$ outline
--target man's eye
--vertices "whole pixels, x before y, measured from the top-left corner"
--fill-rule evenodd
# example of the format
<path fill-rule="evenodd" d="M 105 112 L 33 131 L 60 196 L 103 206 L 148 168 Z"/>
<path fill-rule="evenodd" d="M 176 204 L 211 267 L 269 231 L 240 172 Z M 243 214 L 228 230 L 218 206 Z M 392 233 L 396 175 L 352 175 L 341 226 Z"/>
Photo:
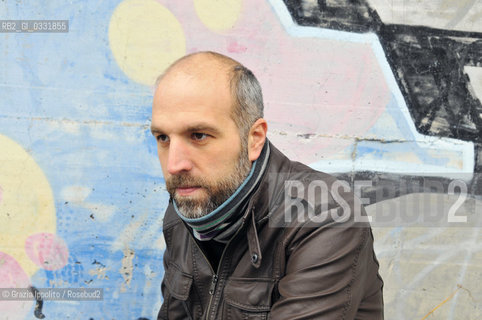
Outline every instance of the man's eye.
<path fill-rule="evenodd" d="M 192 135 L 191 135 L 193 140 L 201 141 L 207 138 L 208 136 L 207 134 L 203 133 L 192 133 Z"/>
<path fill-rule="evenodd" d="M 169 141 L 169 139 L 167 135 L 162 134 L 160 135 L 159 135 L 155 138 L 160 142 L 165 143 Z"/>

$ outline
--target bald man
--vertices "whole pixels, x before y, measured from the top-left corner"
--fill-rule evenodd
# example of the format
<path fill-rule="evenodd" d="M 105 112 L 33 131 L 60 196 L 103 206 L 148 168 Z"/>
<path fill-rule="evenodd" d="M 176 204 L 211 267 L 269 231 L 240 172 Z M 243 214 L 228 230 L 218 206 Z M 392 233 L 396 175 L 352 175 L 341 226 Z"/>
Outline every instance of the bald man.
<path fill-rule="evenodd" d="M 382 281 L 378 273 L 378 264 L 373 249 L 373 237 L 362 207 L 345 185 L 330 176 L 288 159 L 267 140 L 267 121 L 263 117 L 263 102 L 261 88 L 252 72 L 235 60 L 214 52 L 199 52 L 179 59 L 158 78 L 153 102 L 151 131 L 157 141 L 158 155 L 170 197 L 163 224 L 166 249 L 163 259 L 165 273 L 162 285 L 163 303 L 157 319 L 371 319 L 383 319 Z M 313 197 L 309 190 L 320 193 Z"/>

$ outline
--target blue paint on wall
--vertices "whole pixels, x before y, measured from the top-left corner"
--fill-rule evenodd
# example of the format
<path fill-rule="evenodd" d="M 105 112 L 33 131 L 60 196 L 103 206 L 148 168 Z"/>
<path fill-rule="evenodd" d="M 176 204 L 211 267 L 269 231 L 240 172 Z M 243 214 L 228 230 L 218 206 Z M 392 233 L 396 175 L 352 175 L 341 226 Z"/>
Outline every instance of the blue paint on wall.
<path fill-rule="evenodd" d="M 168 198 L 157 157 L 155 142 L 149 133 L 149 124 L 152 93 L 150 88 L 135 83 L 126 77 L 114 61 L 109 47 L 107 34 L 110 16 L 120 1 L 77 1 L 67 4 L 61 1 L 50 1 L 46 3 L 32 3 L 7 1 L 0 3 L 0 19 L 68 19 L 71 24 L 69 33 L 0 34 L 0 49 L 3 55 L 0 64 L 0 133 L 16 141 L 30 153 L 45 173 L 53 191 L 57 217 L 57 235 L 65 241 L 69 249 L 68 263 L 64 268 L 52 271 L 40 269 L 31 278 L 32 285 L 38 288 L 59 287 L 104 288 L 103 301 L 84 302 L 74 301 L 44 301 L 43 312 L 47 319 L 154 319 L 161 302 L 160 284 L 163 276 L 162 257 L 162 217 Z M 130 262 L 125 256 L 125 252 L 133 254 Z M 33 318 L 33 309 L 27 318 Z"/>

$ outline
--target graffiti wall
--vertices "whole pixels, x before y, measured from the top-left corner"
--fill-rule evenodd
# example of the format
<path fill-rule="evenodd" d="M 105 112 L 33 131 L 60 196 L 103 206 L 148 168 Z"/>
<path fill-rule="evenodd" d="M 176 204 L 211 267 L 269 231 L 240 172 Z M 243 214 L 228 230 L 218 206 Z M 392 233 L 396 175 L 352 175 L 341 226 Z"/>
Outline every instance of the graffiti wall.
<path fill-rule="evenodd" d="M 0 319 L 155 319 L 161 303 L 162 257 L 165 245 L 162 236 L 162 221 L 168 198 L 149 126 L 154 80 L 171 62 L 188 53 L 203 50 L 218 51 L 237 59 L 252 69 L 262 83 L 270 140 L 291 158 L 336 175 L 354 185 L 358 181 L 371 181 L 360 195 L 366 202 L 373 226 L 385 291 L 386 319 L 480 319 L 482 315 L 482 251 L 480 231 L 482 211 L 482 23 L 481 1 L 341 0 L 183 0 L 51 1 L 45 3 L 18 1 L 0 1 L 0 181 L 0 288 L 27 288 L 31 292 L 45 288 L 69 288 L 102 289 L 102 299 L 13 300 L 3 297 L 0 301 Z M 446 209 L 459 224 L 436 222 L 419 225 L 417 218 L 435 216 Z M 67 21 L 67 29 L 53 30 L 52 25 L 33 24 L 33 20 Z M 401 206 L 409 206 L 416 219 L 403 219 Z M 21 21 L 31 20 L 24 30 Z M 393 218 L 383 220 L 390 211 Z"/>

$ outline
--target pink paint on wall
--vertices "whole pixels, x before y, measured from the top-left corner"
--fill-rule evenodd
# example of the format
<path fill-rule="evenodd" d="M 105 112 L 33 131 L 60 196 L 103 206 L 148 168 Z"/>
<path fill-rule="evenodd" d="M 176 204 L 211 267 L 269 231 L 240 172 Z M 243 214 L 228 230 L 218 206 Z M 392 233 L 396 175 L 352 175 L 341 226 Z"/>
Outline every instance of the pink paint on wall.
<path fill-rule="evenodd" d="M 247 49 L 247 47 L 238 43 L 236 40 L 229 40 L 228 42 L 227 51 L 231 53 L 241 53 L 246 51 Z"/>
<path fill-rule="evenodd" d="M 26 253 L 33 262 L 40 267 L 47 270 L 56 270 L 65 266 L 68 260 L 68 248 L 63 240 L 55 235 L 50 233 L 38 233 L 27 238 L 25 246 Z"/>
<path fill-rule="evenodd" d="M 338 152 L 350 146 L 356 137 L 363 136 L 373 125 L 385 109 L 391 95 L 380 67 L 369 43 L 311 37 L 294 37 L 287 33 L 272 8 L 267 1 L 244 0 L 241 14 L 233 28 L 219 33 L 209 30 L 197 16 L 193 6 L 186 6 L 181 1 L 165 0 L 160 2 L 172 12 L 183 26 L 185 34 L 188 52 L 207 50 L 216 51 L 230 56 L 248 66 L 256 75 L 262 84 L 265 103 L 265 117 L 268 121 L 271 140 L 292 158 L 308 163 L 313 163 L 324 157 Z M 314 139 L 298 138 L 309 135 Z"/>
<path fill-rule="evenodd" d="M 0 288 L 20 288 L 27 289 L 30 285 L 30 281 L 28 276 L 18 262 L 11 256 L 0 251 Z M 32 301 L 16 301 L 8 300 L 12 295 L 6 296 L 4 292 L 2 292 L 2 299 L 0 299 L 0 319 L 20 319 L 24 318 L 31 308 L 34 302 Z"/>

